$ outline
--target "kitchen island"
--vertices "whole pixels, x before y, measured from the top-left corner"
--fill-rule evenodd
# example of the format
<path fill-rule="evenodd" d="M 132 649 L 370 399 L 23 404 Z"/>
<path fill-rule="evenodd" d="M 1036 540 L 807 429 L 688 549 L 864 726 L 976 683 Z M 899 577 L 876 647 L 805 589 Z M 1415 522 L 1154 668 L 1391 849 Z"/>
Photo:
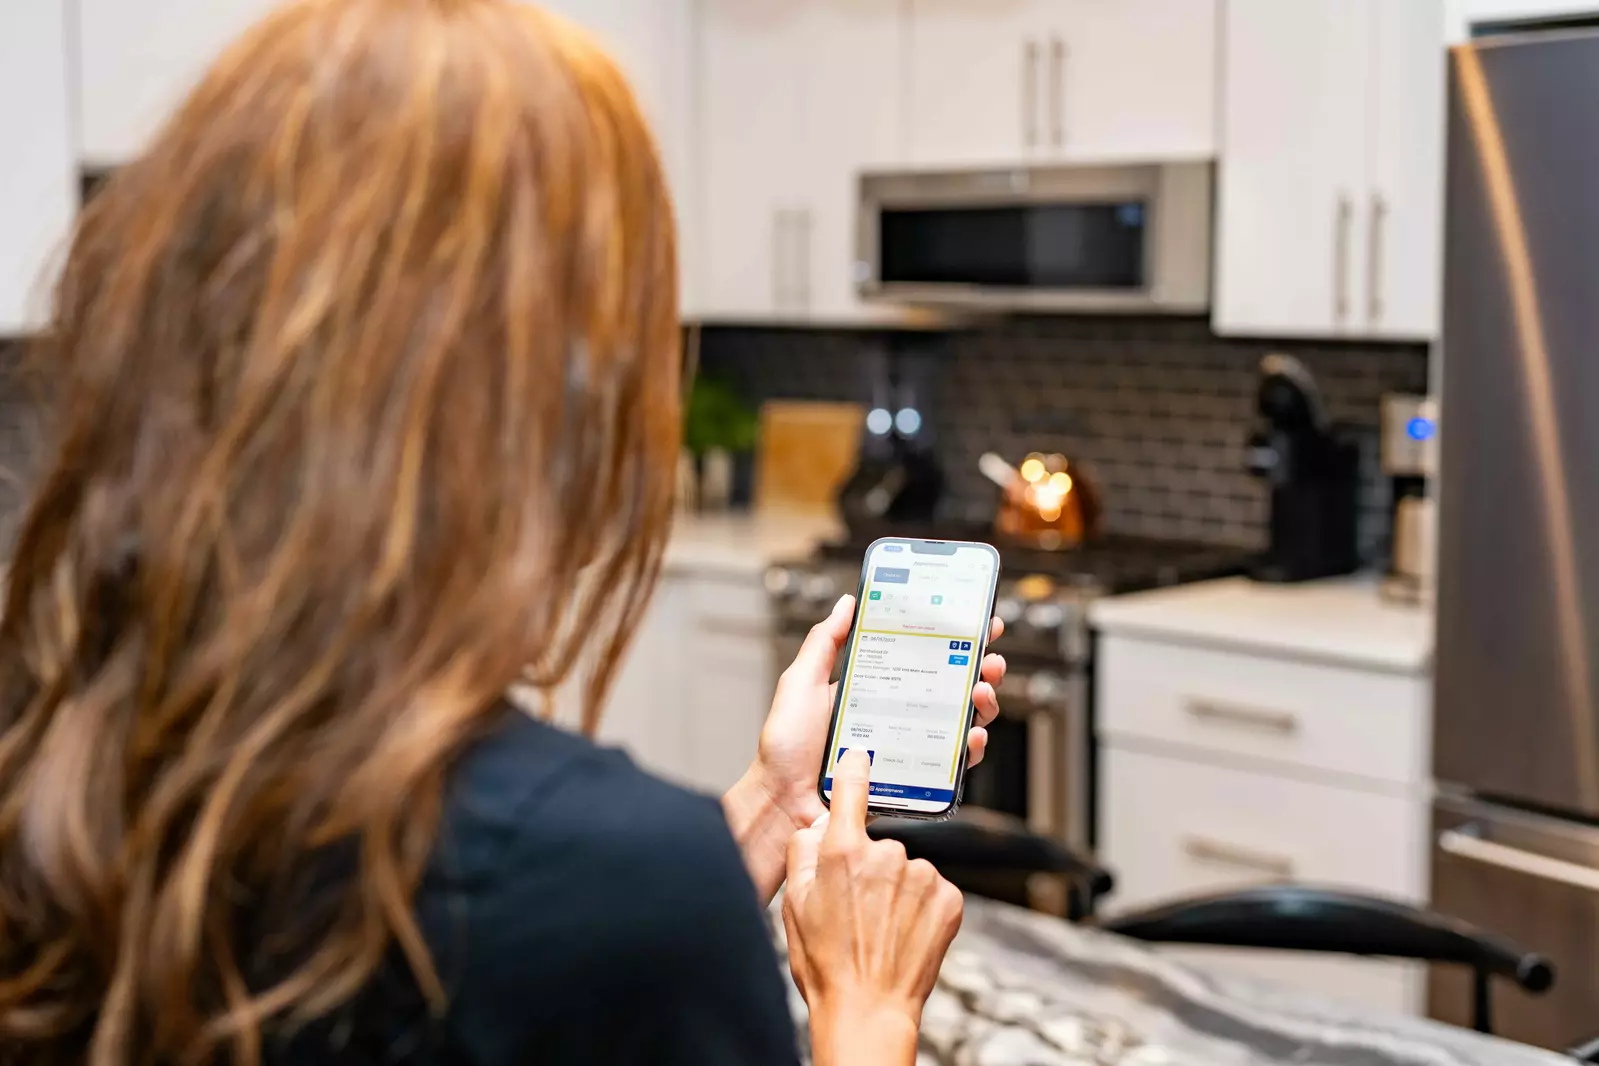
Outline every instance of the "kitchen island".
<path fill-rule="evenodd" d="M 918 1066 L 1210 1066 L 1289 1064 L 1322 1066 L 1569 1066 L 1569 1060 L 1547 1052 L 1418 1019 L 1373 1014 L 1253 983 L 1200 974 L 1138 943 L 1003 904 L 967 897 L 965 920 L 924 1013 Z M 791 989 L 791 1007 L 803 1034 L 806 1007 Z M 784 948 L 781 920 L 774 907 L 772 917 L 779 951 Z"/>

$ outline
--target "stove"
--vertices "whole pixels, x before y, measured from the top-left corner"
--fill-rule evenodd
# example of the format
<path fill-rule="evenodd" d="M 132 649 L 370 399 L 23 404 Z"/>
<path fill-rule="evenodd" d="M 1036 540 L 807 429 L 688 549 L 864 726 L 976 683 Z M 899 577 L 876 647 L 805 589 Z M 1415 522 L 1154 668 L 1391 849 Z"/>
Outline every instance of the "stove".
<path fill-rule="evenodd" d="M 810 627 L 827 614 L 840 595 L 857 589 L 862 559 L 869 544 L 881 536 L 988 541 L 1001 551 L 1002 571 L 994 612 L 1005 621 L 1006 633 L 993 649 L 1005 655 L 1009 671 L 1001 696 L 1001 718 L 990 727 L 990 742 L 984 763 L 968 774 L 964 803 L 1023 817 L 1035 831 L 1047 833 L 1086 853 L 1093 845 L 1094 750 L 1092 712 L 1093 642 L 1088 623 L 1088 607 L 1099 597 L 1243 573 L 1250 556 L 1238 548 L 1118 536 L 1105 537 L 1075 548 L 1049 551 L 996 539 L 987 524 L 937 523 L 855 530 L 848 538 L 824 544 L 809 558 L 772 566 L 765 578 L 776 621 L 774 662 L 779 670 L 791 662 Z"/>

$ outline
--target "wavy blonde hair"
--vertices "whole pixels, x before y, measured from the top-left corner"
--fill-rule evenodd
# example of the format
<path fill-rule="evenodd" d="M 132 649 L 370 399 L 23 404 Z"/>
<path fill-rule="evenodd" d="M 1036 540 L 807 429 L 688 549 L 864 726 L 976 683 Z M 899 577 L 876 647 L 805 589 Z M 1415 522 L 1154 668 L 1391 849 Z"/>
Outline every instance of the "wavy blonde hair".
<path fill-rule="evenodd" d="M 412 911 L 453 760 L 490 726 L 502 693 L 519 679 L 551 692 L 583 661 L 583 725 L 592 728 L 615 663 L 653 586 L 670 513 L 680 398 L 673 225 L 657 157 L 624 79 L 585 35 L 535 7 L 506 0 L 301 0 L 280 10 L 225 52 L 143 157 L 119 172 L 87 209 L 72 242 L 41 352 L 58 402 L 58 422 L 14 552 L 0 637 L 0 1060 L 30 1064 L 257 1063 L 264 1033 L 324 1016 L 358 992 L 396 946 L 437 1006 L 443 993 Z"/>

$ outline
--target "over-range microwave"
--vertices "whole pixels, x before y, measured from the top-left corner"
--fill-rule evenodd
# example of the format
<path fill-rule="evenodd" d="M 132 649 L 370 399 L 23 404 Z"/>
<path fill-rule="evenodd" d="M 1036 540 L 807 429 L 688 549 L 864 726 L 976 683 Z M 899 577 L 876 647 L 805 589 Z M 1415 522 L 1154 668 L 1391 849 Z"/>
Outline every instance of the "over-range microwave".
<path fill-rule="evenodd" d="M 859 179 L 855 279 L 862 298 L 892 302 L 1025 311 L 1184 313 L 1205 311 L 1210 301 L 1214 167 L 1210 162 L 1158 162 L 1103 166 L 1060 166 L 956 172 L 867 173 Z"/>

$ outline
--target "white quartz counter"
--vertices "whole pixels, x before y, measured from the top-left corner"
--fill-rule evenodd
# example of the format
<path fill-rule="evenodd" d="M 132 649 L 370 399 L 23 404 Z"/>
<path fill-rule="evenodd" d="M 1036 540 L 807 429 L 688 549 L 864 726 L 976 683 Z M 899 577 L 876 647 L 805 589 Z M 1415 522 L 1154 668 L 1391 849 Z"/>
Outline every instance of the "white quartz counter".
<path fill-rule="evenodd" d="M 662 567 L 667 573 L 695 573 L 737 578 L 759 578 L 773 562 L 804 558 L 823 540 L 841 534 L 843 527 L 836 515 L 827 511 L 730 512 L 718 514 L 677 514 Z"/>
<path fill-rule="evenodd" d="M 1101 632 L 1248 650 L 1388 672 L 1418 675 L 1430 672 L 1433 646 L 1433 618 L 1430 609 L 1391 603 L 1380 597 L 1375 578 L 1355 577 L 1287 585 L 1262 584 L 1246 578 L 1230 578 L 1108 598 L 1093 604 L 1089 620 Z"/>

